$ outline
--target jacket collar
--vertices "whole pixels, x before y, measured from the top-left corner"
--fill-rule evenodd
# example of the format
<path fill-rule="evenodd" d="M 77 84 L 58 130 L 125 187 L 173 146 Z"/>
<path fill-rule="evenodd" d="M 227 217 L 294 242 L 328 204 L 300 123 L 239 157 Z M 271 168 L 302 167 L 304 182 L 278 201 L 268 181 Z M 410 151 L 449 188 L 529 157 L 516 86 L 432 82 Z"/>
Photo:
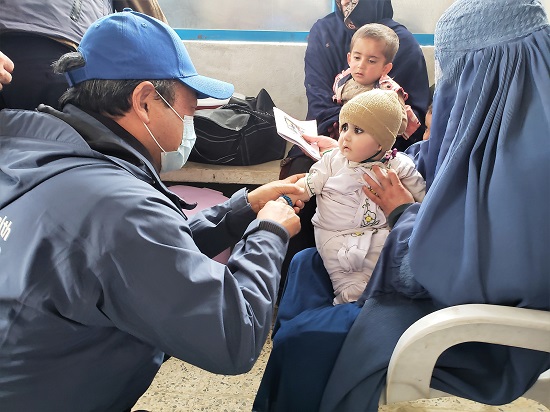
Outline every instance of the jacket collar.
<path fill-rule="evenodd" d="M 121 126 L 113 120 L 98 113 L 83 110 L 71 104 L 67 104 L 62 112 L 45 105 L 39 105 L 38 111 L 50 114 L 62 120 L 76 130 L 93 150 L 105 155 L 109 160 L 132 174 L 136 177 L 150 184 L 165 195 L 181 209 L 190 210 L 195 208 L 198 203 L 188 203 L 172 192 L 166 187 L 153 167 L 150 154 L 140 142 Z"/>

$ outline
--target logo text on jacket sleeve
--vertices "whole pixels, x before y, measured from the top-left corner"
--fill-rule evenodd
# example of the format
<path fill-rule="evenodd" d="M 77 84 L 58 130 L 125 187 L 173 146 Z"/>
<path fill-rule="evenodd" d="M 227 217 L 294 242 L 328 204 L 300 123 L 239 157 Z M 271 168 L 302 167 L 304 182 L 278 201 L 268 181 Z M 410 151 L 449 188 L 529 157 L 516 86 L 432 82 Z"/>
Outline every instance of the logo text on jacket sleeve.
<path fill-rule="evenodd" d="M 8 220 L 6 215 L 0 221 L 0 238 L 2 238 L 5 242 L 9 236 L 11 232 L 11 229 L 12 221 Z"/>

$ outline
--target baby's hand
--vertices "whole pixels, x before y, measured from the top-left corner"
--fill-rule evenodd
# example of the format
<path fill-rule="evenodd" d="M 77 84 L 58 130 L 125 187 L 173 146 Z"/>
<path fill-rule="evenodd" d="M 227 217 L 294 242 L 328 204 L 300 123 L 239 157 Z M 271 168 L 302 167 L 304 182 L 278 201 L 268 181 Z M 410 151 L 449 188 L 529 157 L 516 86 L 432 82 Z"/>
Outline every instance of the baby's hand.
<path fill-rule="evenodd" d="M 338 147 L 338 141 L 329 137 L 320 135 L 318 136 L 310 136 L 305 134 L 301 136 L 309 143 L 317 145 L 319 149 L 321 155 L 328 151 L 329 151 Z"/>
<path fill-rule="evenodd" d="M 296 193 L 287 193 L 280 197 L 284 199 L 289 205 L 294 206 L 298 204 L 303 206 L 303 202 L 307 202 L 310 198 L 309 194 L 305 188 L 305 178 L 301 177 L 295 184 L 297 188 L 305 189 L 300 193 L 299 189 L 294 192 Z"/>

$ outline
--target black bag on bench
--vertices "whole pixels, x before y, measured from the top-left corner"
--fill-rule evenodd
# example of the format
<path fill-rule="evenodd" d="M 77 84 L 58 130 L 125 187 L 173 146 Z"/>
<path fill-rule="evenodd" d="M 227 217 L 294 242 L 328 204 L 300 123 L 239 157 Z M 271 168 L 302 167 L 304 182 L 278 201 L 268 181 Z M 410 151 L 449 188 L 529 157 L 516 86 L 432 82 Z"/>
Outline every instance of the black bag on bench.
<path fill-rule="evenodd" d="M 190 161 L 201 163 L 240 166 L 254 165 L 284 158 L 287 142 L 277 134 L 273 112 L 274 103 L 266 90 L 262 89 L 256 97 L 247 97 L 243 99 L 232 97 L 227 104 L 215 109 L 198 110 L 194 117 L 194 123 L 197 139 L 189 157 Z"/>

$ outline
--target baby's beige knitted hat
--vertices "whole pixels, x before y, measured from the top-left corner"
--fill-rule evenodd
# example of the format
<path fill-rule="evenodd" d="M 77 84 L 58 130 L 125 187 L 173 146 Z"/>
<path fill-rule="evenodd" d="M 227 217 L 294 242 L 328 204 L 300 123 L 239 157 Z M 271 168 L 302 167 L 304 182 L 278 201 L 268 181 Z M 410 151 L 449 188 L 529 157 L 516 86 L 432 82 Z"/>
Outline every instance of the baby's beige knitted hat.
<path fill-rule="evenodd" d="M 346 123 L 350 123 L 362 129 L 373 137 L 382 147 L 382 153 L 392 148 L 394 144 L 402 122 L 402 106 L 396 92 L 389 90 L 373 89 L 373 90 L 361 93 L 353 98 L 343 105 L 339 117 L 340 127 Z"/>

